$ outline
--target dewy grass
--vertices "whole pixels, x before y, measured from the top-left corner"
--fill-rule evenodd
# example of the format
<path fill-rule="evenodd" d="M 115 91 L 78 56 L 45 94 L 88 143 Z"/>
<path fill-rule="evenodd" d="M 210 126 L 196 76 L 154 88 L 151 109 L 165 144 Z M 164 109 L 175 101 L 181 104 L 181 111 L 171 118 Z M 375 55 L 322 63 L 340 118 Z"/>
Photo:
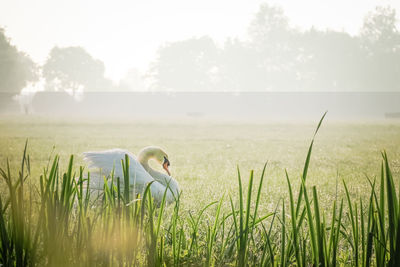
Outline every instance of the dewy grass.
<path fill-rule="evenodd" d="M 19 172 L 16 176 L 7 160 L 5 168 L 0 168 L 0 174 L 7 187 L 7 194 L 0 196 L 0 265 L 5 266 L 177 266 L 185 265 L 204 266 L 322 266 L 350 265 L 355 266 L 400 266 L 400 197 L 396 188 L 386 152 L 382 152 L 382 165 L 378 181 L 369 179 L 371 192 L 367 200 L 352 197 L 351 191 L 343 180 L 344 198 L 333 201 L 331 209 L 325 210 L 320 204 L 319 195 L 322 191 L 307 185 L 307 177 L 315 137 L 323 121 L 324 115 L 319 123 L 309 147 L 300 181 L 300 187 L 296 198 L 289 175 L 286 171 L 287 194 L 282 197 L 283 201 L 272 212 L 262 213 L 259 209 L 267 165 L 265 164 L 257 187 L 254 172 L 250 172 L 247 188 L 238 167 L 238 195 L 222 196 L 199 209 L 186 212 L 180 209 L 180 195 L 174 205 L 166 206 L 165 193 L 161 203 L 155 203 L 151 196 L 150 183 L 139 195 L 133 195 L 129 181 L 129 161 L 127 157 L 121 162 L 124 177 L 115 177 L 113 172 L 105 180 L 102 197 L 96 199 L 89 187 L 90 173 L 85 173 L 82 166 L 75 172 L 74 157 L 70 157 L 65 173 L 60 167 L 60 158 L 56 155 L 39 178 L 39 188 L 35 188 L 30 182 L 33 178 L 30 173 L 31 164 L 26 143 Z"/>

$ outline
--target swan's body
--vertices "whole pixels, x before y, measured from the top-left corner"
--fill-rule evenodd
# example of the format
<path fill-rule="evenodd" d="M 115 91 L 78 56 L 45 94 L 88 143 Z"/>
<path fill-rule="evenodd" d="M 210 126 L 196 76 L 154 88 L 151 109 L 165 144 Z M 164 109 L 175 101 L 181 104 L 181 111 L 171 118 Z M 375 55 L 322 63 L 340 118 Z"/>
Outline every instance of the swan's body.
<path fill-rule="evenodd" d="M 152 195 L 155 201 L 160 203 L 167 188 L 166 199 L 168 203 L 172 202 L 178 197 L 179 191 L 179 185 L 172 177 L 157 171 L 151 168 L 148 163 L 149 159 L 154 159 L 162 163 L 165 170 L 169 173 L 168 169 L 169 163 L 166 153 L 161 149 L 157 147 L 146 147 L 139 153 L 138 157 L 126 150 L 118 149 L 114 149 L 102 151 L 88 152 L 83 153 L 84 155 L 84 160 L 89 163 L 89 168 L 100 169 L 103 174 L 91 175 L 91 179 L 90 188 L 99 190 L 103 189 L 103 180 L 102 175 L 108 176 L 114 169 L 114 177 L 120 177 L 122 184 L 123 182 L 123 172 L 121 164 L 121 160 L 125 160 L 125 155 L 128 155 L 129 159 L 129 183 L 136 193 L 142 193 L 146 186 L 151 182 L 153 182 L 150 187 Z"/>

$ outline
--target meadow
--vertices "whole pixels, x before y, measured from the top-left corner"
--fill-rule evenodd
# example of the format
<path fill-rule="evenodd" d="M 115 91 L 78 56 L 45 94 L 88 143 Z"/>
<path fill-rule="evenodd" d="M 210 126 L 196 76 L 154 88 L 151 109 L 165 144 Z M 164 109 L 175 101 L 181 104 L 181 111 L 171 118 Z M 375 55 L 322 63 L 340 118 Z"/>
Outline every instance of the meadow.
<path fill-rule="evenodd" d="M 362 266 L 386 264 L 392 266 L 397 263 L 394 252 L 399 256 L 399 216 L 397 196 L 392 194 L 399 183 L 400 165 L 400 122 L 391 120 L 352 122 L 329 121 L 329 113 L 316 135 L 311 152 L 310 146 L 319 118 L 314 121 L 292 122 L 263 121 L 243 122 L 191 119 L 112 120 L 114 119 L 63 118 L 8 116 L 0 118 L 0 166 L 15 187 L 7 186 L 7 179 L 0 180 L 4 230 L 2 236 L 2 263 L 11 267 L 14 261 L 35 266 L 60 264 L 89 266 L 170 265 L 219 265 L 302 266 L 315 265 L 328 266 L 343 265 Z M 156 145 L 163 147 L 170 157 L 172 174 L 179 183 L 183 193 L 176 205 L 156 207 L 148 200 L 121 208 L 121 203 L 133 198 L 122 194 L 118 188 L 108 188 L 108 195 L 94 204 L 80 192 L 80 184 L 71 179 L 88 172 L 87 167 L 80 171 L 79 166 L 83 164 L 81 152 L 119 147 L 137 153 L 143 146 Z M 17 198 L 21 182 L 18 184 L 26 139 L 29 167 L 29 176 L 24 182 L 23 196 Z M 66 230 L 45 233 L 41 225 L 51 226 L 51 205 L 65 212 L 55 216 L 53 223 L 65 223 Z M 4 236 L 7 231 L 17 240 L 7 259 Z M 89 245 L 93 240 L 90 235 L 96 234 L 102 236 L 95 242 L 102 244 L 109 242 L 110 247 L 102 250 Z M 61 245 L 48 236 L 54 232 L 69 245 Z M 112 238 L 98 234 L 100 230 L 113 232 Z M 13 189 L 16 196 L 9 206 L 3 206 L 13 193 Z M 28 237 L 18 250 L 17 245 L 23 234 Z M 17 207 L 31 208 L 18 216 Z M 126 242 L 126 235 L 135 237 L 136 243 Z M 38 248 L 34 250 L 26 244 L 35 244 Z M 70 165 L 70 155 L 74 155 L 74 162 Z M 11 168 L 7 172 L 7 159 Z M 60 251 L 70 251 L 61 256 Z M 59 192 L 65 192 L 62 200 Z"/>

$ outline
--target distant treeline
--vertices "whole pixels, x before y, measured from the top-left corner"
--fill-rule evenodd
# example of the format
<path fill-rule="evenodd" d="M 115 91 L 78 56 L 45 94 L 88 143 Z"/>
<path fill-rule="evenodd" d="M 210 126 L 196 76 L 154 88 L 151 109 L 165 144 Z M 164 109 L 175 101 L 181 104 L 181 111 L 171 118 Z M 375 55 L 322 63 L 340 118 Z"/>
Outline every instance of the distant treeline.
<path fill-rule="evenodd" d="M 153 80 L 153 88 L 172 90 L 226 90 L 242 91 L 289 90 L 305 90 L 328 91 L 334 90 L 353 91 L 365 90 L 370 91 L 400 91 L 400 34 L 396 26 L 396 11 L 389 7 L 378 7 L 366 16 L 362 28 L 357 36 L 352 36 L 345 32 L 339 32 L 330 30 L 320 31 L 313 28 L 303 32 L 289 26 L 288 20 L 281 9 L 263 4 L 248 28 L 249 40 L 228 39 L 222 48 L 217 47 L 212 39 L 208 37 L 196 38 L 170 43 L 160 48 L 158 52 L 158 57 L 149 73 Z"/>
<path fill-rule="evenodd" d="M 377 7 L 366 15 L 362 27 L 357 35 L 353 36 L 345 32 L 311 29 L 304 31 L 291 27 L 281 8 L 263 3 L 248 27 L 248 39 L 227 39 L 223 45 L 219 46 L 208 36 L 191 38 L 186 40 L 167 43 L 159 48 L 156 58 L 147 72 L 142 75 L 132 73 L 135 77 L 127 78 L 132 81 L 145 80 L 149 90 L 159 91 L 273 91 L 277 90 L 296 91 L 308 90 L 315 91 L 400 91 L 400 34 L 396 25 L 397 21 L 395 9 L 388 7 Z M 104 63 L 95 59 L 81 47 L 52 48 L 48 58 L 43 66 L 36 65 L 29 57 L 12 46 L 2 30 L 0 32 L 0 91 L 18 92 L 30 82 L 43 78 L 48 90 L 86 91 L 123 90 L 136 90 L 135 84 L 122 80 L 117 86 L 104 77 Z"/>

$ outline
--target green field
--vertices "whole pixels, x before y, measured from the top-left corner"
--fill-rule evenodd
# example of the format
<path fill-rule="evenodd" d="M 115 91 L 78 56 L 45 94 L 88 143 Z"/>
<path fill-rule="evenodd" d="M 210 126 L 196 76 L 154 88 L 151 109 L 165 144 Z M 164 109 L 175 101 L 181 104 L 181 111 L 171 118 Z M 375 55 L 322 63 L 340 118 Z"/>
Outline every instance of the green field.
<path fill-rule="evenodd" d="M 286 169 L 294 183 L 299 182 L 309 144 L 318 121 L 278 123 L 274 122 L 246 123 L 191 121 L 176 122 L 172 120 L 167 122 L 152 120 L 150 122 L 122 120 L 114 122 L 110 119 L 104 121 L 86 119 L 56 119 L 29 117 L 0 118 L 0 161 L 3 167 L 8 157 L 13 167 L 19 167 L 25 141 L 29 140 L 28 150 L 31 157 L 33 176 L 37 176 L 47 164 L 52 152 L 61 156 L 61 163 L 65 168 L 70 155 L 74 153 L 78 165 L 84 165 L 81 154 L 86 151 L 119 148 L 127 149 L 137 154 L 141 148 L 150 145 L 162 146 L 168 154 L 171 162 L 172 175 L 178 180 L 183 191 L 182 201 L 186 207 L 192 208 L 220 198 L 224 192 L 236 191 L 237 183 L 236 167 L 238 166 L 246 177 L 252 168 L 257 173 L 261 172 L 264 163 L 268 161 L 263 205 L 271 207 L 287 190 L 284 170 Z M 354 194 L 369 194 L 369 187 L 365 175 L 374 176 L 380 173 L 381 150 L 386 150 L 391 161 L 393 174 L 397 178 L 400 171 L 400 122 L 359 122 L 349 123 L 331 122 L 328 115 L 317 136 L 310 166 L 308 185 L 316 185 L 328 202 L 335 196 L 336 182 L 344 179 Z M 342 193 L 342 185 L 337 188 Z"/>
<path fill-rule="evenodd" d="M 84 165 L 81 154 L 86 151 L 116 148 L 123 148 L 131 151 L 136 155 L 141 148 L 150 145 L 162 146 L 168 154 L 171 164 L 172 176 L 179 182 L 182 192 L 179 212 L 183 222 L 187 219 L 189 212 L 197 212 L 208 203 L 219 200 L 224 195 L 221 213 L 228 214 L 230 210 L 229 194 L 234 202 L 238 201 L 238 189 L 237 166 L 239 166 L 246 193 L 250 170 L 255 170 L 255 179 L 253 187 L 254 199 L 264 163 L 268 162 L 265 178 L 261 192 L 259 212 L 260 216 L 274 211 L 276 205 L 283 199 L 289 212 L 289 195 L 285 172 L 287 170 L 293 189 L 293 194 L 297 196 L 307 152 L 318 121 L 294 122 L 240 122 L 193 120 L 135 120 L 46 118 L 42 117 L 26 116 L 28 117 L 0 117 L 0 166 L 4 169 L 8 158 L 15 177 L 20 167 L 25 140 L 28 140 L 28 149 L 31 167 L 30 186 L 38 188 L 40 175 L 52 156 L 60 154 L 60 169 L 66 172 L 69 156 L 75 154 L 75 172 L 79 165 Z M 371 179 L 380 178 L 382 157 L 381 152 L 386 149 L 395 185 L 399 185 L 400 169 L 400 121 L 380 121 L 346 122 L 331 121 L 328 114 L 315 139 L 307 180 L 308 195 L 312 195 L 311 187 L 315 185 L 318 192 L 320 210 L 327 212 L 327 221 L 334 200 L 346 199 L 342 181 L 346 182 L 352 199 L 361 199 L 367 202 L 371 192 L 371 187 L 366 177 Z M 215 207 L 204 216 L 205 223 L 211 222 L 215 213 Z M 6 182 L 0 181 L 2 196 L 7 194 Z M 290 223 L 289 216 L 286 223 Z"/>

